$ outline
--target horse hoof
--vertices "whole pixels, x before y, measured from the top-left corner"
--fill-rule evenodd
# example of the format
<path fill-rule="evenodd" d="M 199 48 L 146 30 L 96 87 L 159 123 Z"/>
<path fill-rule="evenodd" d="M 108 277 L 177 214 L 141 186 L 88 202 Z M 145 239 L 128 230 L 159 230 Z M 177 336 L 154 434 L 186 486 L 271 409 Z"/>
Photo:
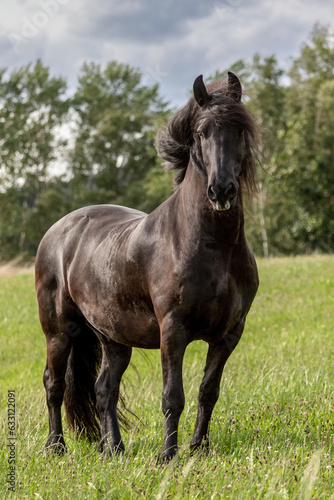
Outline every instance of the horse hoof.
<path fill-rule="evenodd" d="M 190 446 L 190 455 L 191 457 L 195 455 L 196 454 L 207 454 L 209 451 L 209 442 L 210 441 L 206 440 L 199 443 L 191 443 Z"/>
<path fill-rule="evenodd" d="M 177 456 L 178 456 L 178 452 L 177 448 L 176 448 L 169 450 L 165 451 L 158 457 L 157 462 L 158 465 L 170 463 L 169 462 L 172 460 Z"/>
<path fill-rule="evenodd" d="M 116 455 L 119 455 L 125 452 L 125 448 L 123 443 L 119 443 L 121 444 L 110 446 L 111 445 L 106 445 L 101 447 L 101 451 L 102 455 L 106 458 L 112 458 Z"/>
<path fill-rule="evenodd" d="M 45 451 L 50 452 L 60 455 L 62 455 L 67 452 L 67 448 L 63 437 L 62 437 L 58 439 L 56 439 L 52 438 L 48 440 L 45 446 Z"/>

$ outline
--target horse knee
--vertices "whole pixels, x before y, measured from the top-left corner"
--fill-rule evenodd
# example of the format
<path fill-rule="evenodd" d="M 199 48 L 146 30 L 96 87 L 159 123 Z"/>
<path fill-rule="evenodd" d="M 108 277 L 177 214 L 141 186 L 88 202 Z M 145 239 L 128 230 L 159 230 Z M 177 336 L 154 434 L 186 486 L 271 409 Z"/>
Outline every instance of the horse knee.
<path fill-rule="evenodd" d="M 213 388 L 200 389 L 198 398 L 198 402 L 200 406 L 204 407 L 209 410 L 213 409 L 219 397 L 219 387 L 213 387 Z"/>
<path fill-rule="evenodd" d="M 169 414 L 173 414 L 173 415 L 177 416 L 181 415 L 185 405 L 185 399 L 183 391 L 171 391 L 169 392 L 164 392 L 162 399 L 162 409 L 165 416 Z"/>

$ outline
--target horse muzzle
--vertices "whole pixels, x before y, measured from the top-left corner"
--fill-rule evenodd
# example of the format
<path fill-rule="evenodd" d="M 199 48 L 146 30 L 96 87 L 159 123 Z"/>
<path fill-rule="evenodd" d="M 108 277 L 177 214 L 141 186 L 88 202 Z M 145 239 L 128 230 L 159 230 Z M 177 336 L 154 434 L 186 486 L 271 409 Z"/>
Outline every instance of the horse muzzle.
<path fill-rule="evenodd" d="M 215 211 L 226 211 L 230 209 L 235 207 L 237 198 L 237 187 L 234 182 L 230 182 L 224 187 L 217 185 L 213 184 L 209 185 L 208 190 L 208 196 L 209 200 L 213 207 Z"/>

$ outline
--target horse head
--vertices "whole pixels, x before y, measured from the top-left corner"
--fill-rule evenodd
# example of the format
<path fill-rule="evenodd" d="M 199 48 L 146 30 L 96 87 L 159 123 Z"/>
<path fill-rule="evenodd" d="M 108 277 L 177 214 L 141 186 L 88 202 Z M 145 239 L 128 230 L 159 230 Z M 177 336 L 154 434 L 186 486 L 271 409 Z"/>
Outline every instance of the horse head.
<path fill-rule="evenodd" d="M 196 125 L 194 132 L 193 145 L 191 154 L 194 164 L 207 176 L 207 196 L 212 206 L 215 211 L 225 211 L 235 207 L 238 198 L 239 182 L 245 150 L 245 140 L 244 131 L 240 117 L 241 113 L 239 108 L 243 106 L 241 102 L 242 88 L 237 76 L 229 71 L 226 85 L 223 96 L 221 92 L 217 94 L 208 92 L 201 75 L 196 78 L 193 87 L 194 97 L 198 107 L 196 115 Z"/>

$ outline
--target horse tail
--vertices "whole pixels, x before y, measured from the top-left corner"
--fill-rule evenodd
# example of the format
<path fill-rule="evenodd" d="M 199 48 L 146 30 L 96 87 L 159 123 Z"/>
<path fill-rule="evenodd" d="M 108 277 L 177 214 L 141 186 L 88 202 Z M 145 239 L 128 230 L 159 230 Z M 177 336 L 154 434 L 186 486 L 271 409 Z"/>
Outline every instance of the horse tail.
<path fill-rule="evenodd" d="M 101 344 L 97 336 L 91 328 L 86 324 L 80 326 L 80 333 L 72 339 L 72 344 L 71 351 L 69 356 L 65 378 L 66 387 L 64 395 L 64 403 L 66 414 L 66 419 L 70 428 L 74 431 L 81 433 L 90 441 L 99 441 L 101 438 L 101 430 L 100 421 L 96 406 L 95 383 L 97 379 L 101 364 L 102 354 L 102 349 Z M 130 429 L 132 426 L 132 422 L 127 415 L 131 415 L 137 419 L 139 418 L 126 406 L 125 395 L 119 394 L 119 406 L 117 409 L 117 416 L 121 426 L 125 429 Z"/>
<path fill-rule="evenodd" d="M 100 422 L 96 407 L 95 384 L 101 364 L 102 352 L 100 341 L 92 330 L 86 325 L 80 325 L 80 333 L 72 338 L 72 346 L 68 361 L 65 379 L 66 387 L 64 397 L 64 404 L 66 412 L 66 418 L 70 428 L 86 436 L 89 441 L 97 441 L 101 439 Z"/>

